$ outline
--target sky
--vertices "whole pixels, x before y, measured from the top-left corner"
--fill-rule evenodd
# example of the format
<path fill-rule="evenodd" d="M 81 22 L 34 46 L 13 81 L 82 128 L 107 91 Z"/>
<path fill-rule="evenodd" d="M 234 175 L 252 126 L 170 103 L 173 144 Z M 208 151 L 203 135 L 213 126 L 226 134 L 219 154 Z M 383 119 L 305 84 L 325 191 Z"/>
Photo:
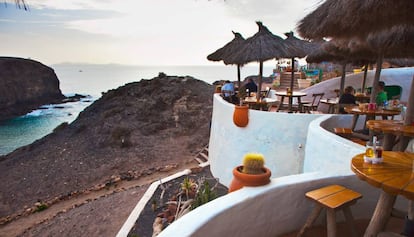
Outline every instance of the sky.
<path fill-rule="evenodd" d="M 34 59 L 48 65 L 62 63 L 73 63 L 147 65 L 217 65 L 218 62 L 211 62 L 206 59 L 207 56 L 233 39 L 232 31 L 239 32 L 246 38 L 255 34 L 258 28 L 255 22 L 260 20 L 274 34 L 284 38 L 284 32 L 295 31 L 297 23 L 315 8 L 321 0 L 26 0 L 29 6 L 29 11 L 18 10 L 12 0 L 0 3 L 0 56 L 8 56 Z"/>

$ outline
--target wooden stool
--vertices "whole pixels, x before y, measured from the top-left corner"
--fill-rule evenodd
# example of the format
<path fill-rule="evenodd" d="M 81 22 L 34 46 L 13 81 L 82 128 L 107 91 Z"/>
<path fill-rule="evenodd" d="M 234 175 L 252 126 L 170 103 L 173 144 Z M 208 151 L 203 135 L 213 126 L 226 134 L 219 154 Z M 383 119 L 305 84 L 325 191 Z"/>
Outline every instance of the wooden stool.
<path fill-rule="evenodd" d="M 336 210 L 342 210 L 344 214 L 347 224 L 351 227 L 352 235 L 356 237 L 357 235 L 353 220 L 352 214 L 350 208 L 351 205 L 355 204 L 358 199 L 362 198 L 361 194 L 349 189 L 339 185 L 331 185 L 313 191 L 307 192 L 305 196 L 311 200 L 315 201 L 315 207 L 310 215 L 307 220 L 305 224 L 301 229 L 297 236 L 299 237 L 303 235 L 306 229 L 310 227 L 319 215 L 323 208 L 325 208 L 327 212 L 327 237 L 336 237 Z"/>
<path fill-rule="evenodd" d="M 338 135 L 346 138 L 350 138 L 351 137 L 353 133 L 352 129 L 348 128 L 334 128 L 334 133 Z"/>

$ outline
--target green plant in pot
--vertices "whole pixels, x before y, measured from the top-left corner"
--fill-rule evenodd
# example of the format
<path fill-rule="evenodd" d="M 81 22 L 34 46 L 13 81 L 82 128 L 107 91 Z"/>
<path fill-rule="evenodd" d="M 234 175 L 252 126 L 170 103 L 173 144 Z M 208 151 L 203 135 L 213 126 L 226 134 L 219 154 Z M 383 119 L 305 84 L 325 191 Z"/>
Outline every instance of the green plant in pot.
<path fill-rule="evenodd" d="M 229 192 L 235 191 L 245 186 L 260 186 L 268 184 L 270 181 L 271 171 L 264 166 L 264 157 L 262 154 L 254 153 L 247 153 L 243 159 L 243 164 L 234 168 L 233 171 L 233 179 L 231 183 L 229 188 Z"/>

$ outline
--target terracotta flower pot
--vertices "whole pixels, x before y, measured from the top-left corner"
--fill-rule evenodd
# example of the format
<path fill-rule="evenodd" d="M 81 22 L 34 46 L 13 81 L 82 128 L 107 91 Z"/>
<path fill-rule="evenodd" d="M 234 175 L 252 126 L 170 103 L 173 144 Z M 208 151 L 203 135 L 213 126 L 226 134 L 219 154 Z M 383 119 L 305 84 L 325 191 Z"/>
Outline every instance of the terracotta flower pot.
<path fill-rule="evenodd" d="M 249 108 L 247 105 L 240 105 L 242 106 L 236 105 L 235 108 L 233 115 L 233 121 L 236 126 L 241 127 L 246 127 L 248 124 L 249 120 L 248 116 Z"/>
<path fill-rule="evenodd" d="M 237 190 L 245 186 L 261 186 L 270 183 L 270 180 L 271 172 L 268 168 L 264 167 L 263 169 L 263 173 L 261 174 L 250 174 L 242 173 L 241 171 L 243 167 L 242 165 L 238 166 L 233 169 L 233 179 L 229 187 L 229 192 L 232 192 Z"/>

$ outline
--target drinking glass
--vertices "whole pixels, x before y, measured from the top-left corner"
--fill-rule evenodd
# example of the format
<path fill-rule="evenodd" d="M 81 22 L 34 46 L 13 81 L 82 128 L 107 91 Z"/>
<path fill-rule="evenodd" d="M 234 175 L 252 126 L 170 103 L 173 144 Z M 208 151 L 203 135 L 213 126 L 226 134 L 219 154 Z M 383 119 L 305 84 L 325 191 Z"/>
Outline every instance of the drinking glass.
<path fill-rule="evenodd" d="M 379 141 L 378 140 L 376 144 L 375 157 L 378 158 L 382 158 L 383 148 L 382 143 Z"/>
<path fill-rule="evenodd" d="M 373 158 L 375 157 L 373 143 L 371 141 L 367 141 L 369 142 L 366 142 L 366 147 L 365 156 L 368 158 Z"/>

